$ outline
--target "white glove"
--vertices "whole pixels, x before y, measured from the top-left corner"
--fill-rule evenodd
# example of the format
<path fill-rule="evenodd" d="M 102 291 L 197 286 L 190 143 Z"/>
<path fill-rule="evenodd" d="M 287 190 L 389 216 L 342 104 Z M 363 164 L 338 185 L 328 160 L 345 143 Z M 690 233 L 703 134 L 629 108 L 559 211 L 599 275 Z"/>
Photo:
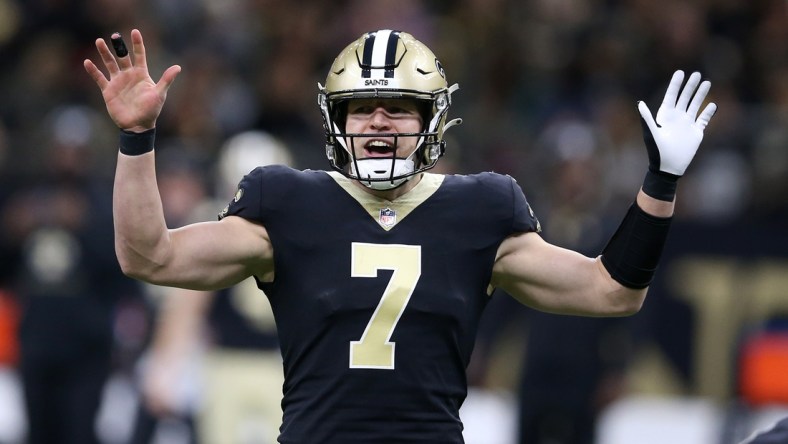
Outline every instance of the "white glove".
<path fill-rule="evenodd" d="M 644 137 L 650 162 L 649 169 L 655 173 L 666 173 L 677 178 L 683 175 L 694 156 L 703 137 L 703 132 L 717 108 L 716 103 L 709 103 L 698 117 L 698 112 L 710 88 L 710 81 L 700 82 L 701 76 L 699 72 L 693 72 L 679 95 L 685 72 L 678 70 L 673 75 L 663 101 L 657 113 L 655 121 L 647 105 L 642 100 L 637 105 L 643 121 Z"/>

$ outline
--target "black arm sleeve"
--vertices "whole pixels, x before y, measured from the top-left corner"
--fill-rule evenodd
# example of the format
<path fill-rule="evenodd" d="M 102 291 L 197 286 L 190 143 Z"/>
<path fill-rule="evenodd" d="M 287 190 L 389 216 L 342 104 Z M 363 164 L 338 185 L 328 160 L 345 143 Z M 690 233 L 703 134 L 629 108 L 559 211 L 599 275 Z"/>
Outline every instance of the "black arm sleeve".
<path fill-rule="evenodd" d="M 614 279 L 626 287 L 640 289 L 649 286 L 657 269 L 672 219 L 672 217 L 664 218 L 656 217 L 645 212 L 633 202 L 626 215 L 602 252 L 601 260 L 604 266 Z"/>

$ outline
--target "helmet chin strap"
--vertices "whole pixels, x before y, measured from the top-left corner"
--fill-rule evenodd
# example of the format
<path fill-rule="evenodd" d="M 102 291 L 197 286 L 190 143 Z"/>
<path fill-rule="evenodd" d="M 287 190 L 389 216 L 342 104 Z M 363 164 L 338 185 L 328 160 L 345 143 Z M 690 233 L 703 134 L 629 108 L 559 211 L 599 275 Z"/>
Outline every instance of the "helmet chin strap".
<path fill-rule="evenodd" d="M 359 159 L 355 162 L 351 162 L 351 172 L 358 177 L 359 181 L 368 188 L 376 190 L 388 190 L 396 188 L 403 184 L 413 176 L 412 174 L 415 170 L 415 163 L 413 160 L 416 150 L 404 159 L 397 158 L 392 160 L 390 157 L 384 158 L 369 158 Z M 358 171 L 354 171 L 356 163 L 358 166 Z M 366 179 L 385 179 L 383 180 L 364 180 Z M 392 180 L 393 177 L 397 178 Z"/>

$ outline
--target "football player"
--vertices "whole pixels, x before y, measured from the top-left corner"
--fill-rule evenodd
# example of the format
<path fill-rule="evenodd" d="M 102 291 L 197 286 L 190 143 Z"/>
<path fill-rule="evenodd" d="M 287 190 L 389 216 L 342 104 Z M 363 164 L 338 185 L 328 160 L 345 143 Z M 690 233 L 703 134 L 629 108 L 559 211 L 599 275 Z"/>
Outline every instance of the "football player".
<path fill-rule="evenodd" d="M 121 131 L 114 194 L 116 253 L 125 274 L 154 284 L 199 289 L 220 289 L 252 276 L 269 299 L 275 316 L 284 363 L 283 418 L 279 440 L 284 443 L 326 442 L 463 442 L 459 410 L 466 395 L 465 369 L 469 361 L 480 316 L 493 290 L 499 288 L 528 306 L 549 312 L 592 316 L 624 316 L 639 311 L 660 258 L 673 213 L 676 184 L 694 156 L 716 107 L 712 102 L 701 109 L 711 84 L 694 72 L 684 83 L 684 72 L 675 72 L 655 119 L 644 102 L 639 103 L 650 166 L 640 192 L 609 242 L 598 257 L 588 257 L 546 242 L 540 235 L 540 225 L 515 179 L 501 174 L 442 175 L 429 172 L 446 150 L 444 132 L 460 121 L 447 119 L 456 85 L 447 83 L 445 70 L 432 51 L 405 31 L 380 30 L 364 34 L 338 54 L 318 95 L 331 171 L 297 170 L 283 166 L 258 167 L 245 176 L 219 220 L 170 229 L 165 224 L 155 178 L 154 147 L 156 121 L 180 66 L 171 66 L 156 83 L 149 76 L 141 32 L 132 30 L 129 55 L 113 54 L 103 38 L 95 42 L 108 76 L 88 59 L 84 66 L 102 92 L 110 116 Z"/>

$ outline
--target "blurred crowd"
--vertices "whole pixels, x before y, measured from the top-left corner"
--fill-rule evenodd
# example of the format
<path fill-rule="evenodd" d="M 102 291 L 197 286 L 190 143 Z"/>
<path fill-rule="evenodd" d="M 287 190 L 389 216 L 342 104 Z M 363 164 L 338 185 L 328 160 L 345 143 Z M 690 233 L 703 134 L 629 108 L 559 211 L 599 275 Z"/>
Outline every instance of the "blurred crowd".
<path fill-rule="evenodd" d="M 647 161 L 636 102 L 643 99 L 656 112 L 673 70 L 699 71 L 712 82 L 710 97 L 719 107 L 694 163 L 680 183 L 676 216 L 678 239 L 699 240 L 695 233 L 720 233 L 701 247 L 713 254 L 733 237 L 742 238 L 724 254 L 785 259 L 788 210 L 788 4 L 783 0 L 463 0 L 297 1 L 271 0 L 0 0 L 0 359 L 23 379 L 28 411 L 47 415 L 56 389 L 74 409 L 95 410 L 106 380 L 118 372 L 133 372 L 151 342 L 159 306 L 155 292 L 122 276 L 114 259 L 111 214 L 112 183 L 118 131 L 106 114 L 99 90 L 81 66 L 85 58 L 96 60 L 95 39 L 141 29 L 154 81 L 172 63 L 184 68 L 171 89 L 158 125 L 157 149 L 163 197 L 171 225 L 186 222 L 193 207 L 216 201 L 211 219 L 233 195 L 226 185 L 259 164 L 282 159 L 246 156 L 229 179 L 218 167 L 233 136 L 264 132 L 287 149 L 287 162 L 298 168 L 327 169 L 322 124 L 316 102 L 317 88 L 339 50 L 364 32 L 382 28 L 407 30 L 440 56 L 450 83 L 460 83 L 448 117 L 462 117 L 465 123 L 447 132 L 447 154 L 439 163 L 442 172 L 467 173 L 489 170 L 512 175 L 521 184 L 550 241 L 594 256 L 601 250 L 642 183 Z M 627 388 L 621 382 L 639 340 L 668 344 L 664 353 L 688 382 L 682 392 L 730 398 L 736 390 L 699 387 L 697 351 L 687 344 L 695 340 L 689 302 L 649 312 L 674 284 L 657 285 L 644 313 L 626 321 L 559 318 L 512 307 L 504 297 L 492 304 L 468 375 L 473 386 L 508 389 L 519 401 L 518 428 L 530 437 L 522 442 L 591 443 L 596 414 Z M 672 341 L 654 333 L 654 323 L 667 311 L 682 314 Z M 72 442 L 44 436 L 54 425 L 29 430 L 39 442 Z M 747 238 L 753 232 L 778 235 L 762 241 Z M 57 379 L 67 373 L 80 375 L 68 384 Z M 75 436 L 73 442 L 88 443 L 88 438 Z"/>
<path fill-rule="evenodd" d="M 788 98 L 786 4 L 781 0 L 738 1 L 716 0 L 667 2 L 563 0 L 431 2 L 412 0 L 393 1 L 289 2 L 270 0 L 232 0 L 220 2 L 176 0 L 3 1 L 0 5 L 3 98 L 0 108 L 4 179 L 17 184 L 48 174 L 52 159 L 71 149 L 87 175 L 106 180 L 113 172 L 115 129 L 106 117 L 97 88 L 82 70 L 81 59 L 95 56 L 94 39 L 138 27 L 144 32 L 154 78 L 172 63 L 184 67 L 159 123 L 159 150 L 179 145 L 208 166 L 216 159 L 221 143 L 236 132 L 263 128 L 286 141 L 299 167 L 324 168 L 321 121 L 316 115 L 316 83 L 324 80 L 328 65 L 343 46 L 365 31 L 383 27 L 408 30 L 435 50 L 445 64 L 450 81 L 461 84 L 451 112 L 468 123 L 453 131 L 448 159 L 457 173 L 490 169 L 511 174 L 521 181 L 538 209 L 559 201 L 552 167 L 564 161 L 594 157 L 603 173 L 592 188 L 604 198 L 624 194 L 627 201 L 640 180 L 643 162 L 637 113 L 632 111 L 636 100 L 645 100 L 655 109 L 673 69 L 699 70 L 713 82 L 712 94 L 720 109 L 708 133 L 691 178 L 683 184 L 681 218 L 785 217 L 787 159 L 785 109 Z"/>

